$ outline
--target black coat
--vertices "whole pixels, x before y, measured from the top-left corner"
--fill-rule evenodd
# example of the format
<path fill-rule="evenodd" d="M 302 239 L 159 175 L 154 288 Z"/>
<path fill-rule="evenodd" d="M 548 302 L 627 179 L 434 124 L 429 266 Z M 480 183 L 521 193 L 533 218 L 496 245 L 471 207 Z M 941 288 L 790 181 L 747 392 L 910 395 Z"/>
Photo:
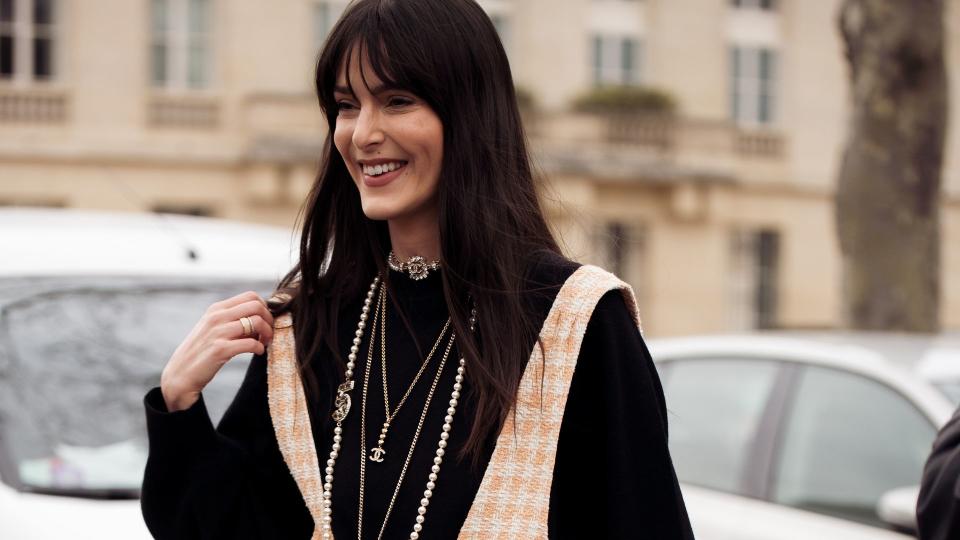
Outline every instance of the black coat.
<path fill-rule="evenodd" d="M 549 535 L 555 539 L 632 538 L 675 540 L 693 537 L 667 446 L 666 410 L 661 385 L 651 357 L 618 291 L 603 296 L 590 320 L 571 385 L 560 434 L 550 500 Z M 313 521 L 279 450 L 269 415 L 266 384 L 266 357 L 254 357 L 238 394 L 215 430 L 201 400 L 187 410 L 168 414 L 158 387 L 146 394 L 145 403 L 150 447 L 142 494 L 142 511 L 150 531 L 158 539 L 307 539 L 313 530 Z M 420 381 L 391 427 L 386 445 L 389 460 L 368 466 L 363 537 L 375 539 L 422 408 L 430 381 Z M 481 468 L 450 458 L 445 458 L 420 539 L 455 539 L 476 494 L 495 441 L 490 440 Z M 383 538 L 408 538 L 421 496 L 455 373 L 455 359 L 444 370 L 405 480 Z M 336 467 L 333 507 L 335 537 L 342 539 L 355 538 L 359 484 L 359 391 L 354 391 L 354 406 L 344 425 L 344 442 Z M 447 317 L 439 276 L 416 282 L 394 273 L 393 285 L 425 355 Z M 420 354 L 395 309 L 388 314 L 388 382 L 392 408 L 420 365 Z M 529 298 L 531 308 L 543 322 L 561 284 L 577 267 L 568 261 L 551 259 L 537 266 L 531 281 L 552 284 L 547 294 Z M 384 415 L 378 355 L 374 356 L 370 385 L 375 389 L 368 398 L 367 447 L 374 446 Z M 321 464 L 329 450 L 333 426 L 328 411 L 311 402 L 311 420 Z M 469 399 L 461 399 L 446 455 L 455 456 L 471 426 L 473 410 Z M 338 334 L 340 343 L 350 344 L 361 304 L 359 299 L 343 308 Z M 368 331 L 355 370 L 359 389 L 366 360 Z M 435 360 L 422 378 L 433 379 L 437 364 Z M 332 361 L 327 351 L 316 362 Z M 469 370 L 463 394 L 469 396 Z M 317 403 L 328 403 L 325 395 Z"/>
<path fill-rule="evenodd" d="M 955 540 L 960 538 L 960 410 L 958 410 L 947 424 L 941 429 L 933 445 L 933 449 L 924 468 L 917 509 L 920 540 Z"/>

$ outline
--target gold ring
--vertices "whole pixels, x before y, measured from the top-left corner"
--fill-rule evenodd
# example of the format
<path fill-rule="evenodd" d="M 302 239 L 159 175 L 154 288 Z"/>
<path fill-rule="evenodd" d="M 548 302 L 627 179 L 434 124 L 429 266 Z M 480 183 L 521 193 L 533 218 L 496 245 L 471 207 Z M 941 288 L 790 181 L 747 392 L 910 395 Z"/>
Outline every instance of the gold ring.
<path fill-rule="evenodd" d="M 241 317 L 239 320 L 243 328 L 243 337 L 248 337 L 254 333 L 254 325 L 249 317 Z"/>

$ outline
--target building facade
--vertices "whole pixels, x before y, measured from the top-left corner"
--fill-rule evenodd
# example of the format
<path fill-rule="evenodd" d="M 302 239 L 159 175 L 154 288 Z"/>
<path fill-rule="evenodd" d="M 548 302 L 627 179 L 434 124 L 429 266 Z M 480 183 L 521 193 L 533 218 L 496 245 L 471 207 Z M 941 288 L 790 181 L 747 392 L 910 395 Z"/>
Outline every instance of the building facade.
<path fill-rule="evenodd" d="M 634 284 L 648 336 L 768 328 L 828 328 L 840 325 L 840 259 L 834 229 L 832 197 L 844 141 L 848 106 L 845 66 L 835 18 L 840 0 L 482 0 L 507 48 L 518 87 L 531 97 L 527 125 L 537 169 L 548 179 L 549 216 L 571 256 L 608 267 Z M 275 0 L 268 5 L 252 0 L 0 0 L 0 204 L 190 213 L 291 226 L 314 177 L 325 128 L 313 92 L 313 68 L 318 48 L 346 4 L 339 0 Z M 949 137 L 944 173 L 942 277 L 944 327 L 960 330 L 960 138 Z M 576 111 L 571 104 L 593 88 L 634 84 L 662 89 L 678 103 L 675 116 L 607 116 Z M 960 102 L 960 43 L 947 42 L 953 101 Z M 960 29 L 957 1 L 950 1 L 946 23 L 948 35 Z M 959 113 L 951 112 L 951 129 L 960 123 Z"/>

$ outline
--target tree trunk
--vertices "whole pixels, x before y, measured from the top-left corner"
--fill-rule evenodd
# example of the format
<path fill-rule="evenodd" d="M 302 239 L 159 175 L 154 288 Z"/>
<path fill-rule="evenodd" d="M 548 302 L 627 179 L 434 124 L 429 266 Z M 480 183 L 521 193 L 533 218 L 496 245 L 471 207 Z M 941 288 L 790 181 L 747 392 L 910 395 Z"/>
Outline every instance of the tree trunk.
<path fill-rule="evenodd" d="M 843 263 L 844 323 L 854 329 L 936 332 L 940 327 L 940 187 L 947 114 L 947 93 L 944 54 L 944 0 L 843 0 L 838 21 L 845 44 L 851 84 L 852 104 L 849 133 L 839 174 L 835 211 Z"/>

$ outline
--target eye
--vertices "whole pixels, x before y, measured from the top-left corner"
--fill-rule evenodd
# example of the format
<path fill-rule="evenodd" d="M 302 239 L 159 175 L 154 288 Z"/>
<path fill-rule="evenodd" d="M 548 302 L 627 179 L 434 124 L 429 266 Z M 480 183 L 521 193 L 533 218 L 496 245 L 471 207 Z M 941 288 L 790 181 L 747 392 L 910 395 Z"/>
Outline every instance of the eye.
<path fill-rule="evenodd" d="M 400 96 L 393 96 L 387 100 L 387 105 L 391 107 L 403 107 L 408 106 L 414 104 L 414 100 L 408 97 Z"/>
<path fill-rule="evenodd" d="M 356 108 L 352 102 L 342 100 L 338 101 L 336 105 L 338 114 L 343 113 L 350 112 L 356 109 Z"/>

